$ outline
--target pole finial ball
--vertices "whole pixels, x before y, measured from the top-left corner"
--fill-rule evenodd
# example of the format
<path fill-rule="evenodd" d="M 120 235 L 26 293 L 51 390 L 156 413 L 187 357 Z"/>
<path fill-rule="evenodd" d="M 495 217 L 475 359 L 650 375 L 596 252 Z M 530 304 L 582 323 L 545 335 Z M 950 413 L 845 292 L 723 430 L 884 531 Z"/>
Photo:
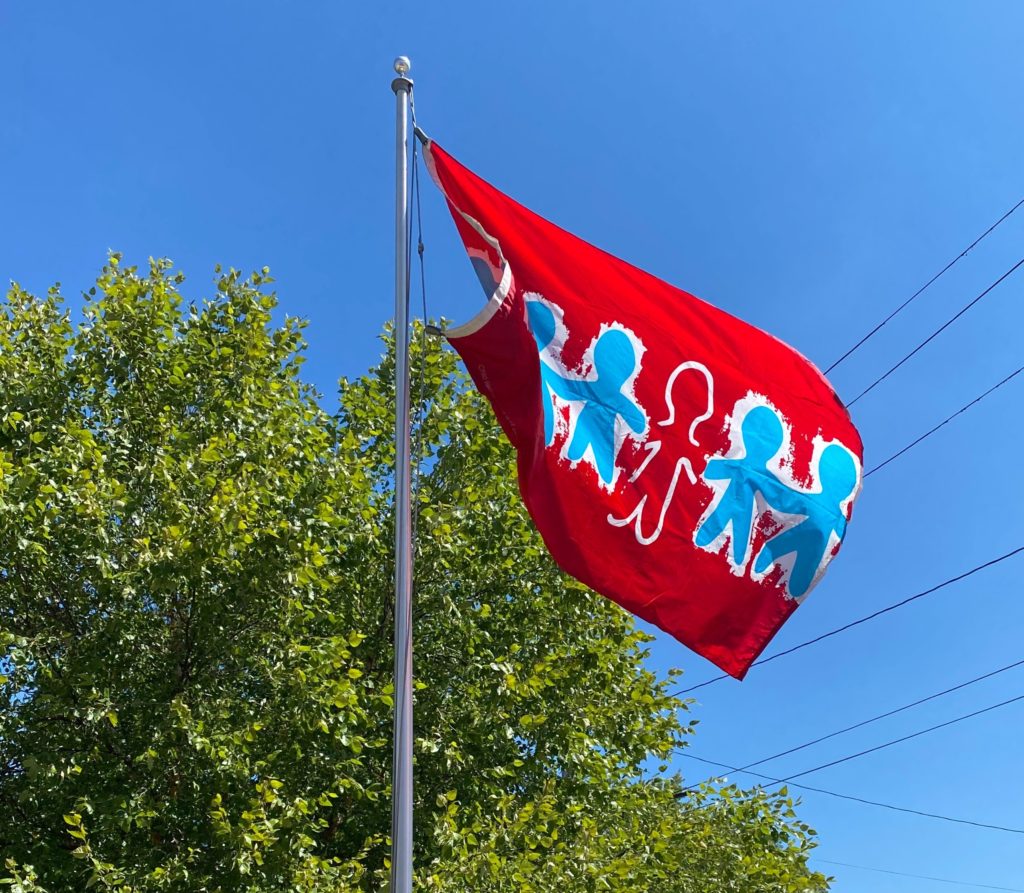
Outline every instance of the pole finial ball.
<path fill-rule="evenodd" d="M 402 76 L 406 75 L 410 71 L 411 67 L 410 59 L 406 56 L 400 56 L 395 59 L 393 66 L 395 72 Z"/>

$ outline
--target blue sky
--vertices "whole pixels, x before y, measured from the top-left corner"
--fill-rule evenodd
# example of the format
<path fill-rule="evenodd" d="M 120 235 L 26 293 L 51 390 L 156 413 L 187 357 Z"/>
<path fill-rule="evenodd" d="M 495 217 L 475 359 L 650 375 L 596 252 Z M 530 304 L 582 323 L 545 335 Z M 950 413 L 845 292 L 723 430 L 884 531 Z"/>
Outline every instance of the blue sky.
<path fill-rule="evenodd" d="M 217 261 L 245 269 L 271 265 L 285 311 L 310 319 L 307 374 L 330 399 L 338 376 L 362 373 L 380 352 L 375 336 L 392 311 L 393 98 L 389 86 L 394 54 L 412 56 L 420 122 L 444 147 L 511 195 L 573 232 L 783 338 L 825 367 L 1024 194 L 1024 81 L 1019 74 L 1024 7 L 1014 2 L 697 3 L 316 3 L 0 3 L 1 134 L 6 158 L 0 174 L 0 273 L 38 291 L 59 279 L 71 297 L 88 286 L 110 248 L 139 263 L 152 254 L 172 257 L 189 275 L 189 293 L 203 295 Z M 1022 557 L 749 675 L 701 690 L 694 753 L 738 766 L 1022 658 Z M 771 647 L 784 648 L 877 609 L 1023 544 L 1022 381 L 1018 379 L 866 483 L 841 558 Z M 809 777 L 807 783 L 912 808 L 998 824 L 1024 827 L 1019 759 L 1024 706 L 1017 704 Z M 854 408 L 872 466 L 1021 365 L 1024 271 L 1014 276 Z M 821 834 L 820 858 L 986 884 L 1024 887 L 1021 837 L 908 816 L 806 794 L 802 814 Z M 1023 209 L 833 375 L 839 393 L 851 397 L 1024 254 Z M 1024 692 L 1024 668 L 762 768 L 768 774 L 792 773 Z M 481 303 L 479 289 L 438 196 L 429 186 L 423 196 L 431 313 L 463 322 Z M 839 891 L 931 891 L 936 884 L 824 864 Z M 659 639 L 653 659 L 658 667 L 682 666 L 695 683 L 714 669 L 671 640 Z M 701 778 L 700 766 L 680 761 L 690 778 Z"/>

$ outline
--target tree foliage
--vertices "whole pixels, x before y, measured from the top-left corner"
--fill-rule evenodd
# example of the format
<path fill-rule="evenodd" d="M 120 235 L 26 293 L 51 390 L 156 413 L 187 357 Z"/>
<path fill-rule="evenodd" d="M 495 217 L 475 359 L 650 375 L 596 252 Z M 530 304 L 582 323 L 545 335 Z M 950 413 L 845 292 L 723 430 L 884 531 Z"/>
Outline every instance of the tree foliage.
<path fill-rule="evenodd" d="M 74 325 L 57 288 L 40 299 L 14 285 L 0 309 L 0 674 L 0 875 L 13 891 L 350 891 L 379 890 L 386 884 L 392 694 L 392 344 L 368 376 L 340 384 L 339 410 L 332 416 L 300 377 L 303 324 L 292 318 L 277 323 L 269 275 L 218 271 L 215 297 L 194 306 L 180 296 L 182 277 L 161 260 L 141 272 L 112 255 L 84 304 L 84 322 Z M 805 865 L 814 833 L 797 820 L 787 795 L 704 785 L 677 799 L 683 781 L 649 772 L 693 732 L 687 706 L 644 666 L 646 637 L 624 612 L 560 573 L 547 556 L 518 498 L 512 450 L 439 341 L 416 339 L 413 372 L 419 409 L 415 629 L 416 665 L 416 852 L 418 887 L 446 891 L 794 891 L 826 889 L 826 880 Z"/>

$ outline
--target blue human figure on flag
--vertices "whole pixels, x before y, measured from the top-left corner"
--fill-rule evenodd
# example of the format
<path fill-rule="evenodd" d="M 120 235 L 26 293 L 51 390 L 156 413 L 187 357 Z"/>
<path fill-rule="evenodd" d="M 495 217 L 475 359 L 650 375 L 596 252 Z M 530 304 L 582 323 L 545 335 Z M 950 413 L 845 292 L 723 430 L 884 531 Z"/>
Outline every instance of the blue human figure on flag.
<path fill-rule="evenodd" d="M 552 344 L 556 334 L 556 322 L 552 310 L 540 301 L 527 301 L 528 323 L 541 356 L 540 365 L 545 444 L 549 445 L 553 442 L 554 432 L 553 412 L 551 400 L 552 380 L 557 375 L 543 359 L 543 353 Z"/>
<path fill-rule="evenodd" d="M 585 404 L 576 417 L 566 455 L 571 462 L 580 461 L 591 448 L 598 474 L 606 485 L 614 479 L 617 423 L 620 416 L 633 432 L 640 434 L 646 430 L 647 420 L 638 405 L 623 391 L 623 387 L 636 370 L 637 360 L 633 343 L 625 333 L 617 329 L 608 329 L 598 339 L 593 350 L 593 367 L 597 377 L 591 380 L 568 378 L 555 371 L 543 358 L 543 354 L 555 338 L 556 326 L 553 311 L 541 301 L 527 302 L 529 324 L 541 355 L 540 365 L 543 395 L 545 443 L 550 445 L 554 438 L 554 421 L 551 400 L 552 394 L 564 400 Z"/>
<path fill-rule="evenodd" d="M 820 493 L 798 493 L 800 505 L 799 513 L 806 516 L 803 520 L 767 541 L 759 552 L 754 563 L 754 573 L 763 573 L 772 565 L 788 554 L 796 553 L 788 581 L 789 593 L 797 599 L 808 591 L 831 545 L 833 533 L 840 542 L 845 535 L 847 520 L 841 505 L 853 492 L 857 485 L 858 473 L 856 465 L 848 450 L 837 444 L 831 444 L 821 453 L 817 474 L 822 488 Z"/>
<path fill-rule="evenodd" d="M 743 458 L 730 459 L 714 458 L 708 462 L 703 474 L 704 480 L 727 481 L 726 488 L 717 505 L 696 532 L 695 545 L 706 547 L 719 538 L 731 524 L 733 565 L 742 567 L 746 560 L 758 492 L 772 506 L 781 511 L 792 511 L 792 492 L 767 468 L 767 464 L 777 455 L 785 439 L 781 421 L 773 410 L 765 406 L 757 406 L 746 413 L 741 426 L 741 434 L 744 451 Z"/>

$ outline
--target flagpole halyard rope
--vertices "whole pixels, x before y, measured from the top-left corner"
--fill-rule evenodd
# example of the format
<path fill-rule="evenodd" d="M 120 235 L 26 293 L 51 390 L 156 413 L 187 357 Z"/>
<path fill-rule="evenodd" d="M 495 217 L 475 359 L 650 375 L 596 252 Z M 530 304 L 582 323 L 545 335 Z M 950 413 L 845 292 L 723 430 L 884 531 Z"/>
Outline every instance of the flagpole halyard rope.
<path fill-rule="evenodd" d="M 419 167 L 421 163 L 417 140 L 413 140 L 412 153 L 412 188 L 415 205 L 417 230 L 417 252 L 419 265 L 422 320 L 420 336 L 420 358 L 417 376 L 417 394 L 414 423 L 414 437 L 412 483 L 412 537 L 414 551 L 418 540 L 419 500 L 423 434 L 422 430 L 426 415 L 425 400 L 425 376 L 428 322 L 427 288 L 426 288 L 423 233 Z M 410 110 L 414 131 L 418 131 L 414 98 L 410 92 Z M 412 220 L 410 214 L 410 247 L 412 239 Z"/>

